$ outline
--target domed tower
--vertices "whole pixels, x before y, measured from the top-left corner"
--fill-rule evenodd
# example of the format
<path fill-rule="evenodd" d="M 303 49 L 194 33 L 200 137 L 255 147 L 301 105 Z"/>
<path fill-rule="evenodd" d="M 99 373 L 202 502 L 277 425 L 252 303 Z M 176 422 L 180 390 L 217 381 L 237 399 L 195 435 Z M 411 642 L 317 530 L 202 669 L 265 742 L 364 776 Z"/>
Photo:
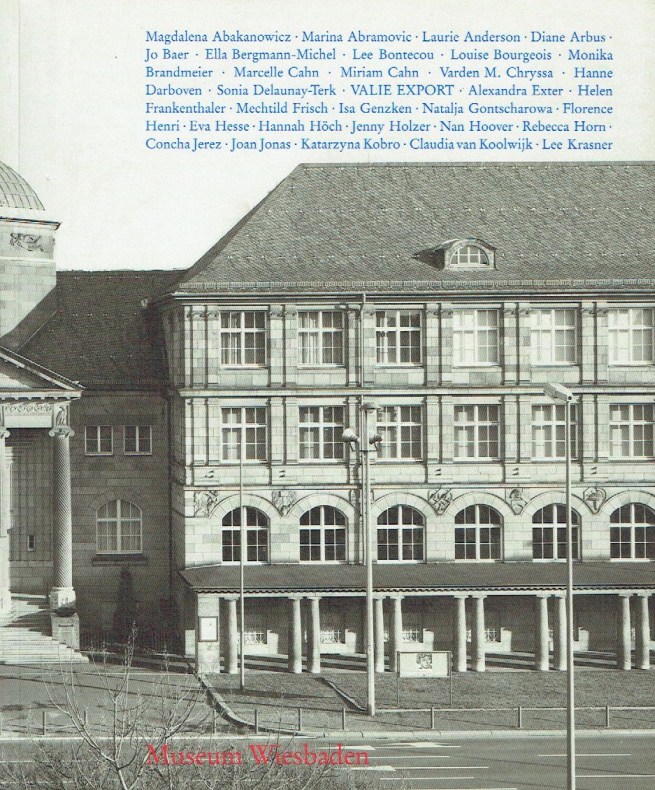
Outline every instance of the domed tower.
<path fill-rule="evenodd" d="M 32 323 L 37 316 L 30 317 L 38 306 L 42 308 L 35 312 L 45 314 L 50 310 L 47 297 L 55 292 L 56 276 L 54 257 L 55 233 L 60 223 L 47 220 L 42 202 L 28 183 L 10 167 L 0 162 L 0 345 L 16 348 L 33 333 Z"/>

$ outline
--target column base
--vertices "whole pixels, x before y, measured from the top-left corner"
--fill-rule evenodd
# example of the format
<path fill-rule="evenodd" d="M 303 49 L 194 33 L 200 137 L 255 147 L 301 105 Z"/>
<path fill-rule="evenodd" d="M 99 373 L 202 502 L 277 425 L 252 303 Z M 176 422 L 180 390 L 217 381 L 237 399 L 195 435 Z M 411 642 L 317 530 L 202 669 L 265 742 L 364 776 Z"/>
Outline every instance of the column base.
<path fill-rule="evenodd" d="M 76 597 L 75 592 L 73 587 L 53 587 L 49 594 L 50 609 L 55 610 L 61 607 L 75 605 Z"/>

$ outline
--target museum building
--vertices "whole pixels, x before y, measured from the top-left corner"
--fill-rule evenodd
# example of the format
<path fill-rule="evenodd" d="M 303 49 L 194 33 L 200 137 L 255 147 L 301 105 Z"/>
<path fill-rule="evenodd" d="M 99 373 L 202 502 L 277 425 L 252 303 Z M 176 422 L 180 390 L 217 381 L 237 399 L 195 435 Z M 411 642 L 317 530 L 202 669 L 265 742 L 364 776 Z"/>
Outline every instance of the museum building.
<path fill-rule="evenodd" d="M 10 621 L 16 596 L 49 594 L 53 611 L 75 601 L 82 629 L 111 622 L 121 568 L 130 568 L 143 622 L 157 622 L 165 601 L 175 599 L 182 645 L 202 669 L 238 670 L 241 521 L 245 532 L 246 653 L 287 660 L 290 672 L 319 672 L 323 656 L 364 653 L 365 531 L 373 530 L 375 669 L 395 668 L 397 651 L 452 650 L 456 669 L 484 671 L 487 655 L 529 653 L 538 669 L 565 668 L 565 406 L 547 397 L 544 386 L 555 382 L 573 390 L 572 463 L 576 651 L 615 654 L 618 667 L 649 669 L 655 549 L 655 297 L 652 163 L 429 164 L 300 165 L 188 271 L 55 272 L 53 254 L 56 229 L 32 188 L 9 167 L 0 166 L 0 362 L 0 612 Z M 363 448 L 370 460 L 368 518 L 363 518 Z M 369 445 L 363 429 L 365 414 L 374 424 L 376 441 Z M 341 440 L 346 428 L 363 437 L 361 446 Z"/>

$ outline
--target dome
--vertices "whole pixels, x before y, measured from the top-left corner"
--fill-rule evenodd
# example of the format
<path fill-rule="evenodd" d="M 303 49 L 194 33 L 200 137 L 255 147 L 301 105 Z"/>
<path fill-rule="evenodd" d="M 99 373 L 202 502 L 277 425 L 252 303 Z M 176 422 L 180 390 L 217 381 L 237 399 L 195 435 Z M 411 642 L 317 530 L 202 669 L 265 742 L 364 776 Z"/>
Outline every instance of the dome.
<path fill-rule="evenodd" d="M 39 198 L 30 185 L 17 173 L 12 168 L 1 162 L 0 163 L 0 208 L 5 207 L 12 209 L 33 210 L 43 210 L 44 206 Z"/>

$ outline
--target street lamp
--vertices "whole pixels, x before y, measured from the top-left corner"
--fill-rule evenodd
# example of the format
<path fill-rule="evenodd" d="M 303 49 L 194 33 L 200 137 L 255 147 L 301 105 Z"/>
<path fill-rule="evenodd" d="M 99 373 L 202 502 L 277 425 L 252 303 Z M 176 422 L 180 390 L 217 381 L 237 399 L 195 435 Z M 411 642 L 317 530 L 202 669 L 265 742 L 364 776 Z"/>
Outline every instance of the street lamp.
<path fill-rule="evenodd" d="M 361 508 L 362 522 L 365 539 L 366 591 L 366 651 L 367 673 L 367 712 L 369 716 L 375 716 L 375 677 L 374 654 L 373 572 L 373 537 L 370 519 L 370 504 L 371 496 L 370 473 L 370 454 L 373 448 L 377 451 L 381 443 L 381 437 L 378 433 L 372 434 L 369 426 L 370 418 L 376 413 L 376 407 L 373 403 L 365 402 L 360 406 L 361 416 L 361 436 L 369 438 L 363 442 L 357 434 L 351 429 L 344 430 L 342 437 L 343 441 L 353 447 L 357 446 L 363 460 L 362 465 L 362 485 Z"/>
<path fill-rule="evenodd" d="M 545 394 L 558 403 L 563 403 L 565 407 L 565 464 L 566 468 L 565 487 L 567 551 L 566 617 L 567 621 L 567 781 L 567 790 L 576 790 L 575 729 L 574 665 L 573 636 L 573 534 L 571 512 L 571 411 L 575 398 L 573 392 L 561 384 L 547 384 L 544 389 Z"/>
<path fill-rule="evenodd" d="M 246 443 L 243 436 L 239 446 L 239 513 L 240 535 L 240 571 L 239 575 L 240 593 L 239 599 L 240 609 L 240 690 L 245 690 L 245 565 L 247 546 L 247 540 L 246 521 L 243 503 L 244 497 L 244 485 L 243 481 L 244 463 L 244 455 L 246 447 Z"/>

